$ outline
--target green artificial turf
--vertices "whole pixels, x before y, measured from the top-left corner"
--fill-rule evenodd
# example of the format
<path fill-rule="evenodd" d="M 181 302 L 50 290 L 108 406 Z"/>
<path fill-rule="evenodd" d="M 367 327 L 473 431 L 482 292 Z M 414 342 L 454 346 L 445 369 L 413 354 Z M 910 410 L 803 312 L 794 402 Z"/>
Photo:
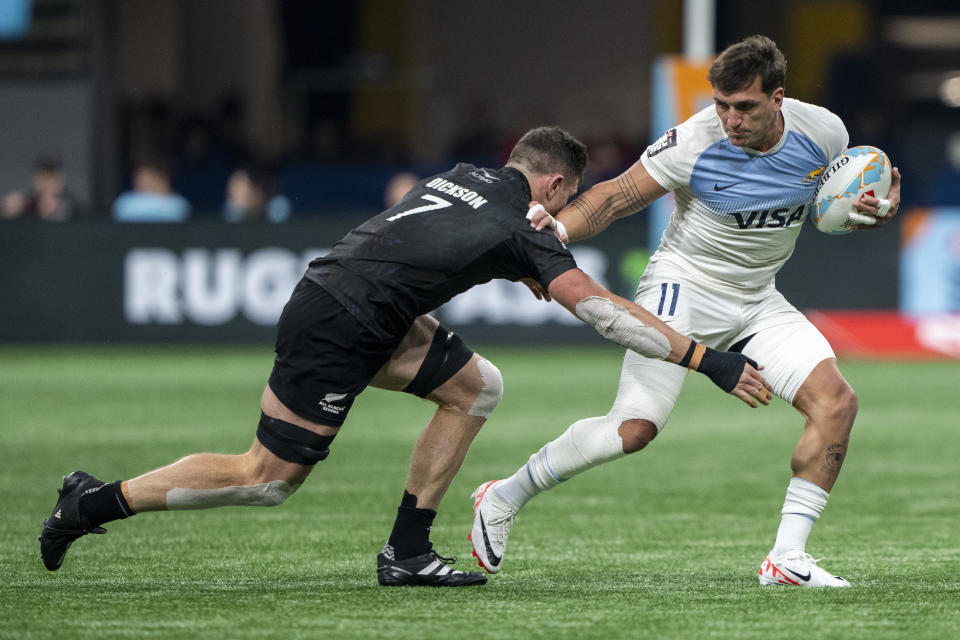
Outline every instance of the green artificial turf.
<path fill-rule="evenodd" d="M 829 570 L 847 577 L 855 586 L 845 590 L 760 588 L 755 573 L 773 541 L 802 419 L 781 401 L 754 411 L 715 388 L 703 376 L 692 375 L 666 430 L 646 451 L 591 471 L 532 501 L 516 520 L 502 571 L 482 587 L 463 589 L 385 588 L 376 586 L 375 558 L 391 529 L 413 443 L 432 411 L 429 402 L 371 389 L 359 398 L 329 457 L 282 507 L 147 514 L 108 525 L 109 534 L 79 539 L 56 574 L 44 570 L 35 538 L 54 504 L 61 475 L 82 468 L 107 481 L 128 478 L 196 451 L 240 453 L 250 445 L 259 415 L 258 400 L 273 356 L 269 347 L 257 348 L 0 347 L 0 505 L 0 638 L 448 638 L 960 638 L 960 363 L 844 362 L 840 366 L 860 396 L 860 412 L 843 472 L 806 548 Z M 616 348 L 484 349 L 505 375 L 506 396 L 478 437 L 440 509 L 432 537 L 439 553 L 458 556 L 457 569 L 473 566 L 467 535 L 473 515 L 469 494 L 482 481 L 510 474 L 534 451 L 577 419 L 605 413 L 615 394 L 621 356 Z"/>

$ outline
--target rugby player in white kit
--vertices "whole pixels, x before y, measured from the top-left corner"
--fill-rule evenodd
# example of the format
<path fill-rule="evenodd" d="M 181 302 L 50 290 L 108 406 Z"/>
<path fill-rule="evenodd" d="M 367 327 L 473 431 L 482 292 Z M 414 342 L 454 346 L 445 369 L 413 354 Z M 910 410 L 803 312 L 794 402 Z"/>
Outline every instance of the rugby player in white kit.
<path fill-rule="evenodd" d="M 709 72 L 715 103 L 671 130 L 648 148 L 640 160 L 617 178 L 597 184 L 557 214 L 561 240 L 577 241 L 597 234 L 615 220 L 636 212 L 670 191 L 674 194 L 675 210 L 638 287 L 635 301 L 677 330 L 713 348 L 738 351 L 759 362 L 776 395 L 793 404 L 806 421 L 790 463 L 793 475 L 788 485 L 775 543 L 758 570 L 760 584 L 844 587 L 850 582 L 821 568 L 804 547 L 811 528 L 825 506 L 843 462 L 857 408 L 857 396 L 839 372 L 832 348 L 816 328 L 776 290 L 773 278 L 792 253 L 820 174 L 832 158 L 847 148 L 849 138 L 842 120 L 827 109 L 784 97 L 786 61 L 772 40 L 756 35 L 730 46 L 716 59 Z M 512 477 L 482 484 L 474 494 L 475 518 L 470 538 L 480 565 L 493 574 L 501 569 L 507 538 L 517 512 L 534 496 L 592 467 L 642 449 L 664 428 L 684 382 L 687 369 L 627 352 L 623 363 L 618 394 L 609 414 L 575 422 L 559 437 L 543 446 Z M 895 214 L 899 204 L 900 172 L 894 168 L 888 206 L 869 196 L 858 202 L 854 229 L 877 228 Z M 547 216 L 540 219 L 541 226 L 555 223 Z"/>

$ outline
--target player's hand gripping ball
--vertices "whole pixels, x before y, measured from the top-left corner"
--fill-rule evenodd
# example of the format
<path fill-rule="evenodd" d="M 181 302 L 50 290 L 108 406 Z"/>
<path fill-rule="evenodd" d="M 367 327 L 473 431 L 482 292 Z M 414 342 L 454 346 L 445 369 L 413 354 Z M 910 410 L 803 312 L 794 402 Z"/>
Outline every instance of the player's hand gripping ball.
<path fill-rule="evenodd" d="M 873 146 L 858 146 L 849 149 L 835 157 L 828 165 L 819 179 L 810 213 L 813 222 L 820 231 L 831 234 L 844 234 L 850 231 L 849 226 L 860 224 L 875 224 L 875 219 L 858 212 L 853 204 L 866 194 L 881 199 L 879 215 L 884 216 L 889 211 L 890 203 L 885 200 L 889 192 L 892 172 L 890 160 L 883 151 Z"/>

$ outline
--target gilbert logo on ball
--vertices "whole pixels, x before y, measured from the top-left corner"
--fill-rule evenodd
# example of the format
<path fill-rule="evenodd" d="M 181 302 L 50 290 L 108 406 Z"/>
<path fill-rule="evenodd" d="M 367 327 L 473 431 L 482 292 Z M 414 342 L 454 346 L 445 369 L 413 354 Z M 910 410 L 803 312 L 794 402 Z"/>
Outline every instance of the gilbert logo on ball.
<path fill-rule="evenodd" d="M 848 233 L 850 226 L 862 222 L 851 218 L 851 214 L 858 215 L 854 205 L 861 197 L 867 195 L 882 199 L 887 197 L 891 181 L 891 164 L 885 153 L 876 147 L 864 145 L 851 148 L 840 154 L 831 161 L 824 170 L 818 181 L 811 210 L 811 217 L 816 227 L 821 231 L 832 234 Z"/>

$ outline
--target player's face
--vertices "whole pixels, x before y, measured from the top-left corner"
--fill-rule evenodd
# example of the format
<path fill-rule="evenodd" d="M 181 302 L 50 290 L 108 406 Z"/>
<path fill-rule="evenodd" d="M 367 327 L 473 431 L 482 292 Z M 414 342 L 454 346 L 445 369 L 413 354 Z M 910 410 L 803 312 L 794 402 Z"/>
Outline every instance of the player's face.
<path fill-rule="evenodd" d="M 717 113 L 721 120 L 724 131 L 733 145 L 763 151 L 767 151 L 777 143 L 782 132 L 779 125 L 780 109 L 782 105 L 784 93 L 783 88 L 778 88 L 768 95 L 762 91 L 761 80 L 758 75 L 747 88 L 726 94 L 715 88 L 713 94 Z"/>

